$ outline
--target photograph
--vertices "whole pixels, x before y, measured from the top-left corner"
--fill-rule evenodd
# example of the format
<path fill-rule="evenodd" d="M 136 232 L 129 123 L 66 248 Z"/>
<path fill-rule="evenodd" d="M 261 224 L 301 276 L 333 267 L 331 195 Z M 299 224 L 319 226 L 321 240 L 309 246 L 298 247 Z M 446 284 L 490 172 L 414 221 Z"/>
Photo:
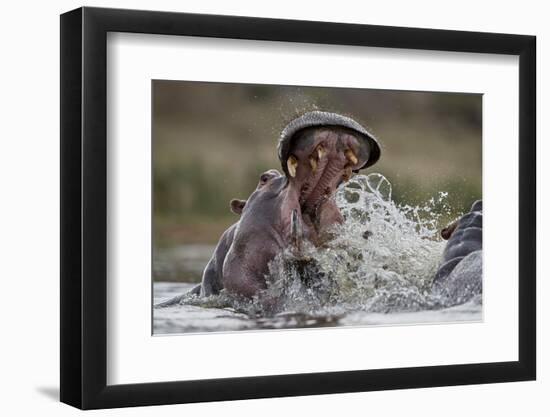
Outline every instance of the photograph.
<path fill-rule="evenodd" d="M 483 321 L 482 282 L 482 94 L 447 92 L 228 83 L 152 79 L 152 299 L 153 335 L 351 326 L 376 326 L 478 322 Z"/>
<path fill-rule="evenodd" d="M 294 416 L 337 417 L 360 410 L 371 415 L 408 417 L 549 416 L 550 362 L 544 356 L 550 347 L 550 264 L 545 258 L 550 249 L 550 175 L 550 118 L 542 116 L 540 103 L 550 110 L 550 24 L 543 2 L 466 1 L 445 7 L 438 1 L 357 2 L 214 0 L 186 1 L 104 0 L 48 2 L 33 1 L 4 3 L 2 87 L 2 227 L 3 285 L 2 396 L 0 416 L 70 416 L 123 417 L 289 417 Z"/>
<path fill-rule="evenodd" d="M 523 392 L 530 400 L 516 403 L 533 411 L 543 387 L 537 380 L 537 186 L 537 55 L 537 36 L 516 29 L 522 12 L 493 32 L 456 10 L 454 24 L 393 21 L 395 6 L 387 20 L 340 19 L 332 6 L 329 15 L 315 15 L 308 7 L 302 16 L 267 16 L 248 10 L 243 16 L 213 8 L 210 12 L 90 7 L 68 9 L 60 16 L 59 57 L 60 107 L 47 108 L 59 124 L 59 197 L 60 221 L 59 292 L 42 299 L 59 301 L 53 330 L 38 326 L 56 339 L 60 402 L 79 409 L 103 409 L 222 402 L 224 414 L 228 403 L 257 404 L 262 414 L 266 398 L 294 404 L 309 395 L 313 402 L 304 409 L 326 409 L 321 398 L 344 401 L 333 410 L 347 410 L 349 400 L 365 394 L 367 409 L 378 402 L 385 413 L 389 402 L 376 400 L 380 395 L 398 398 L 396 413 L 409 415 L 411 409 L 426 410 L 427 389 L 434 387 L 444 396 L 431 409 L 439 413 L 450 402 L 461 417 L 483 400 L 482 412 L 494 414 L 494 403 L 507 410 L 502 389 Z M 32 185 L 20 190 L 32 199 L 32 211 L 41 210 L 39 189 Z M 470 392 L 470 400 L 456 402 L 450 397 Z M 493 25 L 489 10 L 475 14 Z M 34 158 L 44 159 L 43 152 L 31 152 Z"/>

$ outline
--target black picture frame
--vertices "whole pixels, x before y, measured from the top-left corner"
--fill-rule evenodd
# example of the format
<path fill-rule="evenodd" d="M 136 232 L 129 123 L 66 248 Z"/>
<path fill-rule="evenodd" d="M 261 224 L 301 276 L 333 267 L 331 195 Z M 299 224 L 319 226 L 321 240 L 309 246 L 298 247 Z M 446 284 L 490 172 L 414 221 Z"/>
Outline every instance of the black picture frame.
<path fill-rule="evenodd" d="M 532 380 L 536 378 L 536 223 L 536 38 L 531 36 L 288 20 L 83 7 L 61 15 L 61 331 L 61 401 L 79 408 L 88 409 L 336 393 Z M 121 32 L 329 44 L 515 55 L 519 56 L 519 345 L 518 361 L 404 368 L 264 376 L 107 386 L 107 308 L 107 173 L 106 48 L 108 32 Z"/>

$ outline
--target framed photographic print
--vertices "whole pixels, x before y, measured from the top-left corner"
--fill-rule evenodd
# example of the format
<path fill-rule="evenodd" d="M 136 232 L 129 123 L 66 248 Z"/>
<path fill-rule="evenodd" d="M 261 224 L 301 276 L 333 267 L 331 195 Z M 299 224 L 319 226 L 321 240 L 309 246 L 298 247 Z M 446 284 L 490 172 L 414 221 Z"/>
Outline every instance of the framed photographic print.
<path fill-rule="evenodd" d="M 61 401 L 85 409 L 531 380 L 536 378 L 535 255 L 535 38 L 531 36 L 97 8 L 81 8 L 61 15 Z"/>

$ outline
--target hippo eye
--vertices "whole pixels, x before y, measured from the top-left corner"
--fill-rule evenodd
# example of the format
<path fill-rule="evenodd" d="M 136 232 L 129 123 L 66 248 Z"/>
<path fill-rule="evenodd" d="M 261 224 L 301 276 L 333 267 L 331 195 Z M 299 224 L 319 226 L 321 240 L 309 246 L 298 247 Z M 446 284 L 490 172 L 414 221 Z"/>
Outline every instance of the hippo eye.
<path fill-rule="evenodd" d="M 266 183 L 268 181 L 269 177 L 267 174 L 265 174 L 260 177 L 260 181 L 263 183 Z"/>

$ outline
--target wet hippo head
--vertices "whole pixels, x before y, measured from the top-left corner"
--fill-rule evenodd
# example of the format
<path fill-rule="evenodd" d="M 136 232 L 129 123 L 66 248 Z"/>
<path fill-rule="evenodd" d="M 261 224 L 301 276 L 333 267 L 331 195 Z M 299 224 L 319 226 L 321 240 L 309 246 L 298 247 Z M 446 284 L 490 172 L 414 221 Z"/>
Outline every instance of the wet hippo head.
<path fill-rule="evenodd" d="M 284 173 L 273 169 L 260 174 L 257 186 L 247 200 L 231 200 L 230 207 L 233 212 L 240 215 L 240 219 L 224 233 L 203 275 L 201 294 L 210 295 L 224 289 L 235 294 L 251 297 L 267 287 L 266 278 L 270 262 L 279 254 L 288 249 L 299 255 L 303 242 L 307 240 L 316 245 L 321 244 L 330 226 L 342 222 L 342 217 L 333 199 L 337 187 L 360 169 L 374 164 L 380 156 L 380 149 L 376 140 L 360 125 L 349 118 L 332 113 L 312 112 L 291 121 L 283 131 L 279 141 L 278 151 Z"/>
<path fill-rule="evenodd" d="M 323 232 L 331 225 L 342 221 L 342 217 L 332 197 L 340 184 L 350 179 L 352 173 L 374 164 L 380 157 L 380 148 L 376 139 L 362 126 L 350 118 L 333 113 L 314 111 L 292 120 L 283 131 L 278 146 L 278 154 L 284 172 L 288 180 L 287 201 L 287 209 L 284 215 L 291 216 L 292 210 L 297 209 L 297 220 L 302 223 L 304 236 L 315 243 L 322 239 Z"/>
<path fill-rule="evenodd" d="M 266 287 L 265 276 L 268 272 L 268 266 L 270 261 L 295 241 L 292 234 L 292 209 L 289 205 L 289 194 L 288 179 L 278 171 L 273 169 L 261 174 L 256 188 L 247 200 L 232 200 L 230 206 L 232 211 L 241 216 L 233 231 L 231 244 L 224 258 L 221 274 L 222 286 L 230 292 L 250 297 Z"/>

